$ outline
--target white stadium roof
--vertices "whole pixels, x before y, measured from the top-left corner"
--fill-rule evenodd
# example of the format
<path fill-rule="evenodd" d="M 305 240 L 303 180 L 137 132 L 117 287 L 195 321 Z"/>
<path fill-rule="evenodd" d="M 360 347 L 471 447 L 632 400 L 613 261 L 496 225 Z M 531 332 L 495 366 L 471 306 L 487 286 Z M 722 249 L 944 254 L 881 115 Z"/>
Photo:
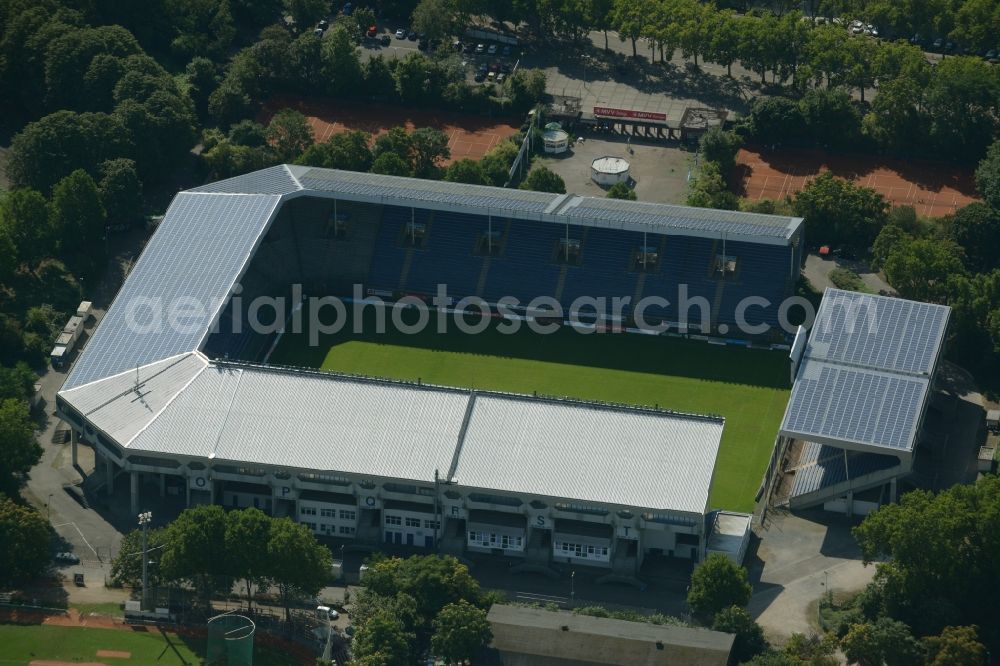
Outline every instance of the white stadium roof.
<path fill-rule="evenodd" d="M 943 341 L 951 309 L 945 306 L 827 288 L 810 334 L 781 428 L 781 434 L 796 439 L 860 451 L 895 455 L 904 459 L 912 454 Z"/>
<path fill-rule="evenodd" d="M 445 480 L 467 487 L 615 505 L 704 514 L 723 427 L 723 419 L 593 403 L 480 392 L 308 371 L 211 361 L 198 352 L 191 352 L 61 393 L 61 398 L 126 450 L 126 455 L 148 453 L 178 459 L 190 459 L 432 483 L 437 469 Z"/>

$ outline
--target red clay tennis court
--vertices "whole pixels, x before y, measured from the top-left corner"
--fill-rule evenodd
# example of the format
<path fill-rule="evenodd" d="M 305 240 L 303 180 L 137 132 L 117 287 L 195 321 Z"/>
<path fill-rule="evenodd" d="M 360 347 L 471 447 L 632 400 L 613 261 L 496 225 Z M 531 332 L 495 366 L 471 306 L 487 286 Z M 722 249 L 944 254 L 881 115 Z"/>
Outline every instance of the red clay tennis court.
<path fill-rule="evenodd" d="M 284 108 L 293 108 L 304 114 L 312 127 L 317 142 L 323 142 L 336 134 L 352 130 L 360 130 L 376 136 L 396 126 L 403 126 L 410 130 L 425 127 L 433 127 L 441 130 L 449 137 L 450 159 L 443 162 L 444 166 L 453 161 L 464 158 L 479 159 L 498 143 L 518 132 L 519 126 L 509 119 L 491 118 L 468 114 L 415 110 L 389 105 L 370 103 L 315 101 L 290 98 L 280 98 L 269 101 L 262 113 L 262 122 L 266 123 L 274 112 Z"/>
<path fill-rule="evenodd" d="M 801 190 L 810 179 L 825 171 L 879 191 L 893 205 L 912 205 L 920 216 L 940 216 L 952 213 L 957 209 L 978 200 L 971 172 L 951 165 L 917 160 L 898 160 L 869 156 L 827 154 L 819 151 L 795 150 L 766 151 L 741 149 L 737 156 L 736 174 L 740 181 L 743 195 L 752 200 L 767 198 L 778 199 Z"/>

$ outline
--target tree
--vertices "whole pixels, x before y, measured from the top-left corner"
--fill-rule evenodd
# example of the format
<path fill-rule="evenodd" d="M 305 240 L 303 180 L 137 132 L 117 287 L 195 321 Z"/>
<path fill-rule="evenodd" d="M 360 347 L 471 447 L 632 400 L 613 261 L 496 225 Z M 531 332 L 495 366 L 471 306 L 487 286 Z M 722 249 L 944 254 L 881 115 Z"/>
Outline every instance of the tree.
<path fill-rule="evenodd" d="M 223 127 L 227 127 L 238 120 L 248 117 L 253 113 L 254 105 L 248 93 L 240 84 L 225 79 L 209 96 L 208 113 L 213 118 Z"/>
<path fill-rule="evenodd" d="M 1000 518 L 1000 477 L 986 476 L 973 485 L 957 485 L 939 493 L 917 490 L 904 494 L 898 504 L 887 505 L 870 514 L 853 530 L 866 564 L 877 560 L 875 579 L 869 589 L 881 600 L 890 616 L 911 626 L 918 635 L 938 634 L 947 626 L 968 625 L 995 627 L 1000 616 L 995 601 L 1000 590 L 1000 579 L 991 575 L 968 577 L 968 571 L 994 571 L 1000 549 L 1000 540 L 994 526 Z M 1000 275 L 994 274 L 987 285 L 977 288 L 980 294 L 994 298 L 1000 287 Z M 956 308 L 956 318 L 965 319 L 964 306 Z M 961 328 L 965 322 L 955 321 Z"/>
<path fill-rule="evenodd" d="M 703 159 L 717 163 L 722 174 L 730 174 L 735 167 L 736 161 L 736 155 L 742 143 L 741 138 L 733 132 L 716 127 L 709 129 L 700 139 L 699 143 Z"/>
<path fill-rule="evenodd" d="M 736 195 L 729 190 L 718 164 L 711 161 L 703 161 L 700 172 L 692 183 L 687 202 L 689 206 L 733 210 L 737 209 L 738 201 Z"/>
<path fill-rule="evenodd" d="M 395 153 L 388 152 L 380 155 L 374 159 L 371 168 L 372 173 L 387 175 L 402 176 L 407 176 L 411 175 L 409 164 Z"/>
<path fill-rule="evenodd" d="M 249 610 L 253 603 L 255 592 L 266 586 L 268 582 L 269 566 L 269 549 L 271 522 L 268 516 L 255 507 L 230 512 L 226 514 L 225 527 L 225 549 L 229 563 L 229 572 L 234 578 L 242 579 Z"/>
<path fill-rule="evenodd" d="M 366 172 L 371 169 L 373 159 L 371 150 L 369 149 L 370 135 L 360 131 L 348 131 L 331 137 L 328 141 L 310 146 L 295 163 L 312 166 Z"/>
<path fill-rule="evenodd" d="M 934 147 L 946 154 L 964 160 L 978 161 L 996 136 L 1000 126 L 1000 76 L 992 66 L 978 58 L 959 56 L 945 59 L 935 68 L 925 92 L 925 105 L 930 121 L 929 135 Z"/>
<path fill-rule="evenodd" d="M 479 185 L 484 185 L 488 183 L 481 163 L 475 160 L 464 158 L 455 161 L 445 169 L 444 178 L 445 181 Z"/>
<path fill-rule="evenodd" d="M 926 666 L 981 666 L 986 660 L 986 648 L 978 639 L 978 631 L 976 626 L 963 626 L 959 627 L 945 627 L 939 636 L 929 636 L 922 640 L 926 651 Z"/>
<path fill-rule="evenodd" d="M 291 162 L 298 158 L 306 149 L 314 143 L 314 136 L 313 131 L 304 115 L 297 111 L 285 108 L 276 113 L 269 122 L 266 132 L 267 139 L 275 151 L 280 161 Z"/>
<path fill-rule="evenodd" d="M 848 147 L 855 145 L 860 138 L 861 118 L 848 92 L 844 88 L 824 89 L 814 89 L 808 90 L 799 103 L 800 108 L 810 142 L 824 148 L 841 146 Z"/>
<path fill-rule="evenodd" d="M 12 497 L 17 497 L 22 478 L 41 459 L 42 451 L 35 438 L 34 425 L 30 417 L 27 401 L 18 399 L 5 399 L 0 404 L 0 493 Z"/>
<path fill-rule="evenodd" d="M 856 186 L 851 182 L 834 177 L 830 172 L 824 172 L 812 180 L 796 195 L 793 205 L 796 214 L 805 218 L 806 232 L 814 243 L 851 246 L 863 250 L 870 246 L 887 220 L 888 204 L 881 194 L 872 189 Z"/>
<path fill-rule="evenodd" d="M 185 510 L 166 527 L 165 539 L 169 545 L 163 552 L 161 563 L 162 574 L 166 580 L 188 580 L 192 582 L 203 602 L 207 604 L 212 592 L 217 589 L 227 589 L 232 586 L 228 579 L 229 568 L 229 555 L 226 544 L 227 516 L 220 505 L 201 505 Z"/>
<path fill-rule="evenodd" d="M 29 187 L 46 194 L 54 184 L 74 170 L 82 168 L 90 172 L 96 172 L 96 166 L 106 159 L 122 154 L 126 143 L 124 130 L 114 117 L 103 113 L 76 113 L 64 110 L 53 113 L 25 126 L 13 138 L 9 150 L 6 172 L 14 187 Z"/>
<path fill-rule="evenodd" d="M 974 202 L 957 210 L 953 215 L 945 219 L 945 226 L 948 237 L 960 246 L 964 253 L 966 266 L 971 272 L 984 273 L 1000 266 L 1000 259 L 995 250 L 1000 244 L 1000 211 L 978 202 Z"/>
<path fill-rule="evenodd" d="M 131 227 L 142 219 L 142 186 L 134 161 L 123 157 L 105 162 L 100 165 L 101 180 L 98 187 L 101 203 L 105 209 L 109 227 L 124 226 Z"/>
<path fill-rule="evenodd" d="M 687 600 L 694 614 L 705 619 L 713 618 L 717 613 L 731 606 L 743 607 L 749 602 L 751 591 L 746 569 L 737 565 L 724 555 L 715 553 L 709 555 L 694 571 L 692 575 Z"/>
<path fill-rule="evenodd" d="M 118 552 L 113 559 L 111 565 L 111 579 L 115 584 L 135 589 L 141 589 L 142 585 L 143 541 L 143 534 L 141 529 L 136 529 L 125 534 L 122 538 Z M 150 561 L 156 563 L 147 567 L 150 587 L 158 587 L 162 579 L 162 569 L 159 565 L 165 543 L 166 529 L 148 529 L 147 540 L 147 550 Z"/>
<path fill-rule="evenodd" d="M 0 402 L 10 399 L 22 401 L 27 401 L 34 392 L 33 385 L 38 377 L 25 362 L 20 362 L 12 367 L 0 366 Z"/>
<path fill-rule="evenodd" d="M 709 41 L 706 57 L 716 63 L 727 67 L 727 77 L 732 77 L 732 65 L 739 56 L 740 22 L 736 14 L 731 10 L 724 10 L 717 13 L 715 23 Z"/>
<path fill-rule="evenodd" d="M 26 188 L 19 188 L 8 193 L 0 199 L 0 226 L 13 244 L 15 253 L 11 258 L 16 257 L 17 261 L 33 264 L 46 256 L 53 254 L 57 238 L 53 227 L 49 206 L 44 197 L 37 191 Z"/>
<path fill-rule="evenodd" d="M 432 42 L 438 41 L 457 33 L 459 28 L 457 7 L 454 0 L 421 0 L 413 11 L 411 22 L 414 30 L 425 35 L 428 40 Z"/>
<path fill-rule="evenodd" d="M 57 183 L 53 188 L 52 207 L 55 224 L 60 240 L 60 245 L 64 252 L 69 248 L 74 248 L 70 254 L 75 271 L 82 274 L 90 274 L 103 264 L 106 230 L 106 215 L 97 186 L 89 174 L 81 169 L 72 173 Z"/>
<path fill-rule="evenodd" d="M 369 619 L 358 627 L 352 641 L 352 654 L 357 659 L 370 659 L 380 656 L 382 661 L 374 662 L 392 666 L 407 666 L 411 663 L 409 646 L 413 642 L 414 638 L 412 634 L 406 632 L 400 621 L 392 616 L 385 613 L 379 613 Z"/>
<path fill-rule="evenodd" d="M 950 277 L 964 273 L 961 250 L 953 241 L 926 239 L 916 239 L 908 241 L 897 242 L 889 253 L 882 267 L 887 279 L 904 297 L 923 301 L 944 302 L 947 295 L 947 284 Z"/>
<path fill-rule="evenodd" d="M 863 666 L 902 666 L 920 662 L 921 653 L 920 645 L 914 638 L 905 624 L 883 617 L 870 624 L 854 624 L 841 641 L 841 647 L 849 662 L 853 663 L 857 662 Z"/>
<path fill-rule="evenodd" d="M 566 192 L 565 183 L 563 179 L 557 174 L 543 166 L 538 166 L 531 170 L 521 185 L 521 189 L 562 194 Z"/>
<path fill-rule="evenodd" d="M 898 244 L 911 242 L 912 237 L 904 230 L 899 226 L 895 224 L 887 224 L 880 232 L 873 243 L 870 260 L 870 267 L 876 270 L 881 270 L 889 256 Z"/>
<path fill-rule="evenodd" d="M 637 40 L 643 35 L 646 24 L 650 15 L 650 3 L 633 0 L 614 0 L 614 5 L 611 15 L 611 24 L 618 33 L 623 42 L 626 38 L 631 41 L 633 57 L 637 57 Z"/>
<path fill-rule="evenodd" d="M 410 135 L 410 143 L 414 176 L 422 178 L 429 178 L 436 175 L 439 170 L 438 162 L 450 157 L 450 150 L 448 144 L 448 136 L 436 128 L 420 128 L 413 131 Z"/>
<path fill-rule="evenodd" d="M 382 558 L 369 562 L 365 580 L 369 590 L 388 598 L 400 592 L 415 599 L 418 622 L 422 627 L 430 627 L 432 621 L 446 605 L 463 600 L 473 603 L 478 602 L 481 594 L 478 583 L 469 573 L 468 568 L 454 557 L 429 555 L 404 558 Z"/>
<path fill-rule="evenodd" d="M 269 538 L 267 545 L 268 578 L 274 581 L 280 593 L 286 614 L 286 621 L 291 622 L 290 608 L 293 595 L 313 597 L 329 582 L 331 567 L 331 556 L 328 548 L 319 544 L 310 529 L 287 518 L 283 518 L 271 521 Z"/>
<path fill-rule="evenodd" d="M 449 663 L 462 663 L 473 658 L 477 652 L 486 646 L 492 638 L 492 632 L 485 611 L 463 600 L 444 606 L 438 616 L 433 620 L 434 632 L 431 641 L 433 653 L 444 658 Z"/>
<path fill-rule="evenodd" d="M 1000 211 L 1000 141 L 994 141 L 990 146 L 985 156 L 980 162 L 975 173 L 976 184 L 980 194 L 993 209 Z"/>
<path fill-rule="evenodd" d="M 798 102 L 782 97 L 759 97 L 754 101 L 751 111 L 745 123 L 751 137 L 767 146 L 795 145 L 802 141 L 805 131 L 805 120 Z"/>
<path fill-rule="evenodd" d="M 607 198 L 616 199 L 635 201 L 637 197 L 635 191 L 623 182 L 617 182 L 608 189 L 606 196 Z"/>
<path fill-rule="evenodd" d="M 192 100 L 196 112 L 199 118 L 204 119 L 208 116 L 209 99 L 218 86 L 219 82 L 217 67 L 210 59 L 200 56 L 192 59 L 185 68 L 185 77 L 188 84 L 188 95 Z"/>
<path fill-rule="evenodd" d="M 284 7 L 286 12 L 292 16 L 299 30 L 304 30 L 314 25 L 325 15 L 328 10 L 329 4 L 324 0 L 284 0 Z"/>
<path fill-rule="evenodd" d="M 735 638 L 732 655 L 736 661 L 743 663 L 764 652 L 768 647 L 768 643 L 764 636 L 762 628 L 757 624 L 746 610 L 738 606 L 731 606 L 716 613 L 712 625 L 713 630 L 735 634 Z"/>
<path fill-rule="evenodd" d="M 48 523 L 37 510 L 17 503 L 11 499 L 0 494 L 0 585 L 6 587 L 38 576 L 45 571 L 51 560 L 49 546 L 51 537 Z M 0 405 L 0 419 L 4 407 Z"/>
<path fill-rule="evenodd" d="M 326 92 L 333 96 L 345 95 L 350 96 L 357 94 L 363 79 L 363 71 L 355 41 L 355 36 L 349 34 L 341 27 L 334 27 L 326 38 L 322 40 L 321 61 L 322 66 L 320 73 L 325 83 Z"/>

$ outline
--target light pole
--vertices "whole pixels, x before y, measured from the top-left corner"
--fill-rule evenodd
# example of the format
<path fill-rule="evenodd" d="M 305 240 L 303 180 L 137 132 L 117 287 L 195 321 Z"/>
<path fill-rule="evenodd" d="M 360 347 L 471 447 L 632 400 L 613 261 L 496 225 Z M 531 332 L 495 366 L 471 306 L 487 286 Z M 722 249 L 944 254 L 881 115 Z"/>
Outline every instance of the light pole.
<path fill-rule="evenodd" d="M 146 611 L 148 607 L 148 526 L 151 521 L 152 513 L 147 511 L 138 515 L 139 524 L 142 529 L 143 540 L 142 551 L 142 586 L 141 611 Z"/>

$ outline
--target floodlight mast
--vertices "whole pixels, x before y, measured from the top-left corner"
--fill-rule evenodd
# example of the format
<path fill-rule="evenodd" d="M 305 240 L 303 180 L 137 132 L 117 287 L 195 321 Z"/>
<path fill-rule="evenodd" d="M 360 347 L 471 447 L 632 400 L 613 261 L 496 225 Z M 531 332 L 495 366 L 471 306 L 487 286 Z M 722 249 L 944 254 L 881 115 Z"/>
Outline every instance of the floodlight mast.
<path fill-rule="evenodd" d="M 143 540 L 142 549 L 142 594 L 140 611 L 148 611 L 148 526 L 151 521 L 152 513 L 147 511 L 139 514 L 137 518 L 142 529 Z"/>

